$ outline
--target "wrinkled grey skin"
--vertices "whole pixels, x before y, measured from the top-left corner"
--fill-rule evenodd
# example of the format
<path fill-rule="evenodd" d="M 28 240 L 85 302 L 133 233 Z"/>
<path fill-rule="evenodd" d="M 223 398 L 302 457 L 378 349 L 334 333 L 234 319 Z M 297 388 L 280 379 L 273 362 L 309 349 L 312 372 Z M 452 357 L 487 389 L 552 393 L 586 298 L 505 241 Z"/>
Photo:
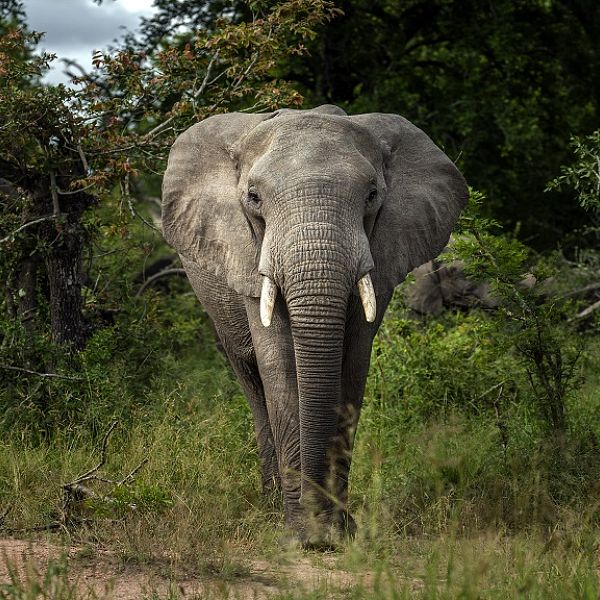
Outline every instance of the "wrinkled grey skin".
<path fill-rule="evenodd" d="M 229 114 L 213 116 L 183 132 L 173 146 L 163 184 L 163 229 L 166 240 L 177 250 L 198 298 L 214 322 L 218 335 L 252 409 L 265 489 L 282 488 L 286 523 L 306 546 L 334 544 L 343 534 L 354 532 L 354 523 L 347 510 L 347 486 L 353 442 L 368 372 L 372 342 L 395 286 L 415 267 L 435 257 L 445 246 L 451 229 L 467 199 L 466 183 L 449 158 L 420 130 L 398 115 L 387 114 L 346 115 L 341 109 L 328 105 L 309 111 L 282 110 L 271 114 Z M 375 322 L 367 323 L 356 289 L 358 280 L 370 272 L 378 304 Z M 266 274 L 279 289 L 270 327 L 264 327 L 259 316 L 261 285 Z"/>

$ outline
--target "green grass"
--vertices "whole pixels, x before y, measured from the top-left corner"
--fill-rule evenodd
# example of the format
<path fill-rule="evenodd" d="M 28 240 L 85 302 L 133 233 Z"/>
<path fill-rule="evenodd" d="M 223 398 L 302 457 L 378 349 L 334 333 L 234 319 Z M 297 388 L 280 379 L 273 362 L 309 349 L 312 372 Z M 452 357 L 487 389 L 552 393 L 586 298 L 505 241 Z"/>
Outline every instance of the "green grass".
<path fill-rule="evenodd" d="M 356 538 L 330 558 L 281 545 L 284 533 L 279 502 L 263 499 L 250 412 L 236 382 L 206 336 L 199 351 L 167 352 L 153 359 L 144 385 L 128 385 L 125 356 L 117 352 L 114 362 L 100 335 L 86 354 L 94 385 L 73 388 L 65 424 L 51 435 L 33 436 L 34 421 L 12 430 L 0 440 L 0 512 L 8 529 L 27 528 L 61 519 L 64 485 L 97 464 L 102 436 L 114 418 L 120 422 L 109 441 L 106 463 L 98 474 L 116 481 L 147 459 L 132 484 L 123 488 L 100 482 L 88 483 L 99 496 L 77 508 L 80 523 L 50 536 L 57 545 L 84 547 L 86 554 L 58 564 L 30 579 L 9 582 L 0 590 L 0 600 L 46 597 L 58 600 L 82 597 L 68 574 L 82 559 L 103 561 L 103 550 L 124 565 L 136 565 L 141 569 L 175 571 L 219 582 L 207 597 L 232 598 L 252 575 L 255 561 L 267 561 L 281 598 L 424 599 L 467 598 L 595 598 L 600 596 L 600 570 L 598 549 L 600 505 L 600 368 L 597 343 L 588 343 L 584 364 L 586 382 L 568 397 L 568 438 L 559 450 L 545 436 L 516 360 L 484 342 L 488 323 L 475 313 L 422 327 L 403 321 L 388 320 L 375 347 L 371 375 L 357 439 L 351 481 L 351 504 L 360 528 Z M 308 561 L 317 569 L 334 575 L 313 585 L 288 570 L 299 561 Z M 494 405 L 486 391 L 512 372 L 514 385 L 500 404 Z M 153 593 L 147 598 L 179 598 L 176 584 L 168 595 Z"/>

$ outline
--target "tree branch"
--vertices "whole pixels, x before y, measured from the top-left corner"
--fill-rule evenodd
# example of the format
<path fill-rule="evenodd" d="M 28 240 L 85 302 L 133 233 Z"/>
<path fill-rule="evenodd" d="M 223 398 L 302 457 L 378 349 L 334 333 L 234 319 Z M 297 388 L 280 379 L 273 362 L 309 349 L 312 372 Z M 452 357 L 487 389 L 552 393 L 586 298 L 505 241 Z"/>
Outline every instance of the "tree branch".
<path fill-rule="evenodd" d="M 86 175 L 90 175 L 91 171 L 90 167 L 84 152 L 83 151 L 81 144 L 77 144 L 77 151 L 80 157 L 80 159 L 84 168 L 85 172 Z"/>
<path fill-rule="evenodd" d="M 182 268 L 167 268 L 160 271 L 147 279 L 140 287 L 136 293 L 134 297 L 139 297 L 152 283 L 158 279 L 166 276 L 175 275 L 186 275 L 186 271 Z"/>
<path fill-rule="evenodd" d="M 564 299 L 583 294 L 600 289 L 600 281 L 595 283 L 589 284 L 581 288 L 578 288 L 557 297 L 558 300 Z"/>
<path fill-rule="evenodd" d="M 10 365 L 0 364 L 0 368 L 10 370 L 27 373 L 38 376 L 44 378 L 56 378 L 68 380 L 79 381 L 83 381 L 84 378 L 74 376 L 70 376 L 54 373 L 43 373 L 28 369 L 20 367 Z"/>
<path fill-rule="evenodd" d="M 24 224 L 0 240 L 0 244 L 4 243 L 8 241 L 13 238 L 16 234 L 29 227 L 44 221 L 55 219 L 56 215 L 48 215 L 34 220 Z"/>
<path fill-rule="evenodd" d="M 209 79 L 211 73 L 214 65 L 219 56 L 219 51 L 217 50 L 209 62 L 205 75 L 200 87 L 193 95 L 195 100 L 196 99 L 203 94 L 206 88 L 209 83 Z M 210 82 L 212 84 L 214 80 Z"/>
<path fill-rule="evenodd" d="M 597 310 L 600 309 L 600 300 L 592 304 L 582 311 L 580 312 L 571 319 L 568 321 L 572 321 L 576 319 L 582 319 L 587 317 Z"/>
<path fill-rule="evenodd" d="M 118 485 L 123 485 L 134 479 L 135 475 L 141 470 L 141 468 L 147 464 L 149 459 L 145 457 L 132 471 L 118 482 Z"/>
<path fill-rule="evenodd" d="M 52 198 L 53 208 L 53 214 L 56 218 L 60 213 L 60 205 L 58 195 L 58 189 L 56 181 L 56 176 L 53 170 L 50 173 L 50 179 L 51 183 L 50 188 Z"/>
<path fill-rule="evenodd" d="M 73 482 L 65 485 L 71 485 L 78 484 L 91 478 L 94 478 L 98 470 L 105 464 L 106 458 L 106 451 L 109 438 L 119 422 L 115 420 L 110 425 L 103 438 L 100 451 L 100 460 L 96 466 L 78 477 Z"/>

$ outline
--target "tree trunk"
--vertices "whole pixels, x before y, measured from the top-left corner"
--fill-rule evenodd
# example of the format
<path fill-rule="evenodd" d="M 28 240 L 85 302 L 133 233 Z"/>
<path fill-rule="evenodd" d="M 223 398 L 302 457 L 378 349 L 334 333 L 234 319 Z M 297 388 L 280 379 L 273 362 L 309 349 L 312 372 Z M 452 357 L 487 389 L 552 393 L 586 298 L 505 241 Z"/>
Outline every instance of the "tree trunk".
<path fill-rule="evenodd" d="M 86 234 L 81 222 L 84 211 L 95 202 L 95 198 L 84 193 L 74 194 L 67 197 L 59 197 L 56 190 L 44 190 L 46 197 L 52 198 L 52 204 L 55 221 L 47 226 L 46 232 L 48 236 L 48 249 L 45 256 L 46 272 L 49 291 L 49 303 L 52 339 L 55 344 L 69 347 L 75 351 L 83 348 L 87 337 L 85 321 L 82 311 L 82 265 Z M 66 178 L 64 185 L 66 186 L 70 178 Z"/>
<path fill-rule="evenodd" d="M 59 243 L 53 246 L 46 257 L 46 265 L 49 288 L 49 296 L 52 339 L 55 344 L 69 346 L 76 350 L 83 348 L 86 337 L 85 324 L 82 312 L 81 277 L 81 272 L 83 245 L 82 233 L 79 226 L 74 226 L 62 232 Z"/>

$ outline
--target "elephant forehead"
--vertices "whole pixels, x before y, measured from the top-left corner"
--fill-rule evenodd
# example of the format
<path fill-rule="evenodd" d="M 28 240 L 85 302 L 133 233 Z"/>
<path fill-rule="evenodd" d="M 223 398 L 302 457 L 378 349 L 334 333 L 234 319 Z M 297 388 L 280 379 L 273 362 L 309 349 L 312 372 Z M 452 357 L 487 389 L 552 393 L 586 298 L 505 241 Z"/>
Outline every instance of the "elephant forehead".
<path fill-rule="evenodd" d="M 287 178 L 308 173 L 312 175 L 321 174 L 328 177 L 341 179 L 354 178 L 360 179 L 371 178 L 382 162 L 377 153 L 369 153 L 361 150 L 347 131 L 336 128 L 327 128 L 311 129 L 286 127 L 280 129 L 273 138 L 268 151 L 263 154 L 255 165 L 255 172 L 279 172 Z"/>
<path fill-rule="evenodd" d="M 283 188 L 289 188 L 294 185 L 303 186 L 302 182 L 317 184 L 318 180 L 337 184 L 338 192 L 342 192 L 341 186 L 348 185 L 360 194 L 375 181 L 382 179 L 383 152 L 380 144 L 365 127 L 354 125 L 347 117 L 331 115 L 291 115 L 275 118 L 265 122 L 261 132 L 255 130 L 245 141 L 246 152 L 240 155 L 241 162 L 246 164 L 247 176 L 244 181 L 262 188 L 263 193 L 277 193 Z"/>
<path fill-rule="evenodd" d="M 331 153 L 335 154 L 359 152 L 377 153 L 380 145 L 377 139 L 367 130 L 361 127 L 357 127 L 346 117 L 333 116 L 329 115 L 315 116 L 304 115 L 294 118 L 282 119 L 281 123 L 275 124 L 272 147 L 277 148 L 283 148 L 290 147 L 301 152 L 305 148 L 307 154 Z"/>
<path fill-rule="evenodd" d="M 338 156 L 350 157 L 359 154 L 367 158 L 375 164 L 383 160 L 383 149 L 379 140 L 366 128 L 346 116 L 308 113 L 296 114 L 291 111 L 266 121 L 256 128 L 243 140 L 247 155 L 251 156 L 257 149 L 259 154 L 265 151 L 271 154 L 287 155 L 292 154 L 303 160 L 309 161 Z"/>
<path fill-rule="evenodd" d="M 263 156 L 250 170 L 248 181 L 267 192 L 278 195 L 287 192 L 308 196 L 322 194 L 346 196 L 353 190 L 359 193 L 377 181 L 377 170 L 359 154 L 355 155 L 330 153 L 311 154 L 306 151 L 272 152 Z"/>

